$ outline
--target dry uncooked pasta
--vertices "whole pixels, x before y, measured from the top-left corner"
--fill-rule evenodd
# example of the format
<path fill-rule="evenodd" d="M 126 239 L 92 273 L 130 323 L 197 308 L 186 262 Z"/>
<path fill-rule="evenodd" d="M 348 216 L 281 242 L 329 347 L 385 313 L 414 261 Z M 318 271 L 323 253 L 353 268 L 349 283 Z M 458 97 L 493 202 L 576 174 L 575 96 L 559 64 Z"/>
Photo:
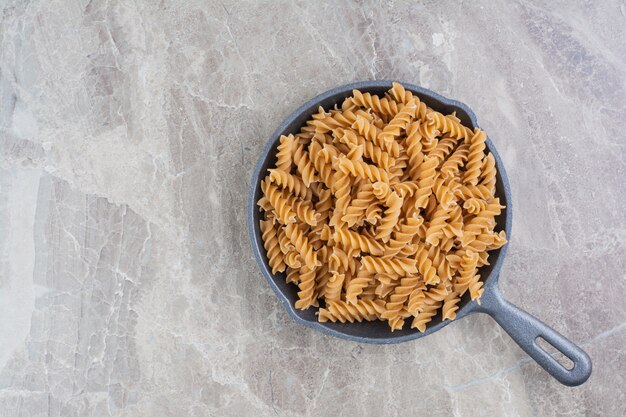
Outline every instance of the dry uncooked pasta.
<path fill-rule="evenodd" d="M 496 219 L 504 207 L 495 195 L 496 164 L 492 153 L 486 153 L 486 132 L 464 126 L 454 114 L 444 115 L 428 107 L 399 83 L 393 83 L 392 89 L 382 97 L 354 90 L 352 96 L 333 109 L 320 109 L 297 135 L 281 136 L 276 155 L 277 162 L 261 183 L 263 196 L 257 204 L 264 213 L 260 225 L 268 262 L 273 274 L 284 271 L 287 282 L 299 286 L 296 308 L 318 307 L 318 321 L 347 323 L 376 320 L 388 321 L 391 331 L 402 329 L 409 318 L 412 327 L 422 332 L 438 313 L 442 320 L 454 320 L 464 293 L 479 303 L 483 291 L 479 268 L 488 264 L 488 251 L 500 248 L 507 242 L 505 231 L 496 231 Z"/>

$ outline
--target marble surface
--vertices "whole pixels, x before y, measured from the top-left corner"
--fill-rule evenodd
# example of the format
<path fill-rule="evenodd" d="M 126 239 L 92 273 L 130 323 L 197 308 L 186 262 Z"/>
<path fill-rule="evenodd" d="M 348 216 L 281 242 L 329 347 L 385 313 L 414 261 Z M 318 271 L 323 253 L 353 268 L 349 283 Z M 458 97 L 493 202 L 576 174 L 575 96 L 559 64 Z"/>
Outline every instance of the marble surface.
<path fill-rule="evenodd" d="M 626 321 L 624 148 L 626 144 L 626 5 L 624 1 L 498 2 L 286 2 L 1 0 L 0 9 L 0 416 L 419 416 L 626 416 Z M 366 79 L 394 79 L 419 84 L 470 104 L 492 137 L 508 169 L 515 204 L 513 233 L 500 284 L 505 295 L 582 346 L 591 355 L 595 369 L 589 381 L 579 388 L 563 387 L 532 362 L 489 317 L 466 318 L 423 340 L 392 346 L 370 346 L 334 339 L 292 323 L 257 269 L 248 244 L 244 215 L 249 174 L 264 143 L 279 122 L 304 101 L 332 87 Z"/>

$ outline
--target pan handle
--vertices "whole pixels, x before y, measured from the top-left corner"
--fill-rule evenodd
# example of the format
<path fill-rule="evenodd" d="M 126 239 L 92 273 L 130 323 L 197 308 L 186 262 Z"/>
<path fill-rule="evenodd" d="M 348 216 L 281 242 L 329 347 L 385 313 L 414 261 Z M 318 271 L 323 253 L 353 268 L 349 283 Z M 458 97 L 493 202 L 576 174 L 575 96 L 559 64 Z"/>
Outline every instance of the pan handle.
<path fill-rule="evenodd" d="M 591 374 L 592 370 L 591 360 L 587 353 L 553 329 L 528 313 L 520 309 L 504 299 L 499 291 L 498 286 L 494 286 L 486 290 L 481 299 L 482 304 L 478 311 L 488 314 L 493 317 L 496 321 L 513 339 L 522 349 L 550 374 L 560 382 L 568 386 L 576 386 L 585 382 Z M 573 362 L 573 369 L 568 369 L 559 363 L 556 359 L 537 344 L 537 338 L 541 337 Z"/>

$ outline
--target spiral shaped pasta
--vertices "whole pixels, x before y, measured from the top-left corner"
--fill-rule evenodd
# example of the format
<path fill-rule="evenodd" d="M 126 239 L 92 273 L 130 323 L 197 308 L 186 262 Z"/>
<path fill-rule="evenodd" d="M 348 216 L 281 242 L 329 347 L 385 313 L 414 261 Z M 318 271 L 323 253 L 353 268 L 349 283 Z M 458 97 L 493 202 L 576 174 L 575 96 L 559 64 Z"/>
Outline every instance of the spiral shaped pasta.
<path fill-rule="evenodd" d="M 425 302 L 426 296 L 426 286 L 422 279 L 420 280 L 417 286 L 414 288 L 412 290 L 407 301 L 406 309 L 409 314 L 416 315 L 422 307 L 423 303 Z"/>
<path fill-rule="evenodd" d="M 438 245 L 440 240 L 444 234 L 444 229 L 447 225 L 446 221 L 448 220 L 449 216 L 448 210 L 440 205 L 436 210 L 432 216 L 426 233 L 426 242 L 432 245 Z"/>
<path fill-rule="evenodd" d="M 470 250 L 468 250 L 460 257 L 459 270 L 459 275 L 454 285 L 454 291 L 458 292 L 461 296 L 468 290 L 476 275 L 477 264 L 479 257 L 477 253 Z"/>
<path fill-rule="evenodd" d="M 372 142 L 375 145 L 389 153 L 393 158 L 399 156 L 399 144 L 394 140 L 386 139 L 386 136 L 380 134 L 383 133 L 373 124 L 369 122 L 366 118 L 359 116 L 358 115 L 356 120 L 352 127 L 354 129 L 367 140 Z"/>
<path fill-rule="evenodd" d="M 352 123 L 354 123 L 357 115 L 351 110 L 346 110 L 344 111 L 333 111 L 328 114 L 322 115 L 316 119 L 314 115 L 314 120 L 307 122 L 308 125 L 314 127 L 316 133 L 326 133 L 336 128 L 346 127 L 350 127 Z M 370 116 L 364 112 L 358 112 L 366 118 Z"/>
<path fill-rule="evenodd" d="M 457 142 L 454 138 L 449 137 L 445 137 L 438 141 L 435 147 L 428 155 L 437 159 L 439 163 L 445 160 L 455 147 Z"/>
<path fill-rule="evenodd" d="M 432 122 L 424 122 L 419 125 L 419 132 L 421 136 L 422 146 L 423 152 L 427 154 L 433 151 L 437 146 L 439 141 L 436 137 L 440 134 L 436 129 L 436 125 Z"/>
<path fill-rule="evenodd" d="M 334 246 L 332 249 L 328 259 L 329 269 L 332 272 L 345 272 L 351 269 L 354 270 L 354 268 L 351 268 L 351 262 L 352 258 L 344 250 L 337 246 Z"/>
<path fill-rule="evenodd" d="M 471 137 L 468 158 L 463 179 L 465 184 L 473 185 L 477 185 L 482 166 L 482 162 L 484 154 L 486 136 L 484 131 L 476 129 L 475 134 Z"/>
<path fill-rule="evenodd" d="M 304 267 L 300 269 L 298 286 L 300 290 L 298 293 L 298 299 L 295 303 L 295 307 L 299 309 L 307 309 L 312 306 L 317 306 L 317 299 L 315 293 L 316 284 L 315 281 L 316 273 L 314 269 Z"/>
<path fill-rule="evenodd" d="M 445 238 L 461 238 L 463 234 L 463 227 L 464 227 L 461 207 L 457 205 L 452 208 L 449 213 L 449 217 L 446 225 L 443 230 Z"/>
<path fill-rule="evenodd" d="M 499 198 L 495 198 L 487 204 L 486 208 L 480 212 L 468 222 L 466 222 L 463 233 L 463 237 L 461 245 L 465 247 L 468 244 L 482 231 L 492 229 L 495 225 L 495 217 L 501 214 L 501 210 L 505 207 L 500 204 Z"/>
<path fill-rule="evenodd" d="M 277 236 L 277 232 L 273 224 L 269 221 L 260 221 L 260 229 L 262 234 L 262 238 L 267 255 L 269 265 L 272 270 L 272 274 L 279 272 L 283 272 L 285 269 L 285 265 L 283 253 L 280 249 L 279 242 Z"/>
<path fill-rule="evenodd" d="M 358 274 L 351 280 L 346 289 L 346 301 L 351 304 L 356 304 L 359 296 L 363 293 L 364 289 L 368 287 L 374 280 L 374 274 L 363 269 L 358 272 Z"/>
<path fill-rule="evenodd" d="M 325 228 L 328 227 L 325 223 L 320 222 L 315 226 L 311 227 L 309 231 L 305 234 L 307 238 L 314 251 L 318 252 L 321 248 L 326 247 L 323 245 L 327 244 L 327 240 L 322 238 Z M 318 255 L 318 259 L 322 262 L 322 259 Z"/>
<path fill-rule="evenodd" d="M 323 146 L 317 141 L 313 141 L 309 147 L 309 152 L 314 168 L 319 175 L 319 177 L 323 183 L 327 188 L 331 188 L 333 180 L 334 171 L 332 167 L 331 160 L 332 156 L 328 152 L 323 150 Z"/>
<path fill-rule="evenodd" d="M 374 196 L 380 201 L 382 202 L 386 201 L 391 191 L 389 184 L 380 181 L 373 184 L 372 183 L 372 188 Z"/>
<path fill-rule="evenodd" d="M 301 257 L 297 252 L 293 251 L 288 251 L 284 256 L 284 262 L 288 267 L 293 268 L 301 268 L 302 266 L 302 261 Z"/>
<path fill-rule="evenodd" d="M 302 200 L 292 195 L 282 192 L 282 199 L 286 202 L 287 206 L 291 208 L 295 213 L 297 218 L 301 221 L 307 224 L 312 226 L 316 226 L 319 219 L 322 216 L 314 210 L 310 202 Z"/>
<path fill-rule="evenodd" d="M 367 237 L 348 229 L 340 228 L 336 228 L 333 237 L 334 240 L 344 246 L 344 247 L 369 253 L 376 256 L 381 256 L 383 253 L 383 246 L 375 240 Z"/>
<path fill-rule="evenodd" d="M 295 224 L 291 223 L 284 227 L 285 233 L 292 243 L 293 243 L 296 250 L 301 256 L 306 266 L 311 270 L 322 264 L 317 260 L 317 255 L 314 251 L 308 240 L 300 229 Z"/>
<path fill-rule="evenodd" d="M 427 115 L 433 110 L 428 108 L 424 103 L 420 101 L 418 97 L 413 95 L 410 91 L 408 91 L 399 83 L 394 82 L 389 92 L 392 97 L 399 103 L 407 103 L 411 101 L 414 101 L 417 107 L 417 117 L 422 120 L 426 120 Z"/>
<path fill-rule="evenodd" d="M 489 253 L 487 252 L 481 252 L 478 254 L 479 258 L 477 263 L 477 267 L 479 267 L 479 268 L 486 265 L 490 265 L 490 263 L 488 261 Z"/>
<path fill-rule="evenodd" d="M 269 215 L 273 216 L 275 221 L 275 216 L 274 209 L 267 197 L 263 196 L 257 201 L 257 205 L 261 208 L 260 209 Z"/>
<path fill-rule="evenodd" d="M 318 192 L 318 200 L 315 205 L 315 209 L 319 215 L 319 220 L 322 221 L 330 217 L 330 214 L 333 208 L 332 193 L 329 189 L 320 188 Z"/>
<path fill-rule="evenodd" d="M 472 300 L 479 300 L 484 290 L 479 268 L 489 264 L 489 252 L 506 245 L 506 233 L 493 231 L 503 207 L 495 196 L 497 171 L 494 155 L 486 151 L 486 136 L 483 131 L 466 129 L 455 114 L 443 115 L 427 107 L 418 97 L 396 82 L 383 97 L 357 91 L 330 109 L 319 108 L 296 134 L 280 136 L 275 165 L 261 182 L 262 195 L 257 203 L 263 213 L 260 228 L 269 268 L 274 274 L 285 271 L 286 281 L 298 286 L 297 308 L 305 309 L 323 303 L 317 314 L 320 321 L 349 322 L 384 319 L 393 331 L 403 328 L 407 319 L 412 317 L 411 327 L 423 332 L 440 309 L 442 321 L 456 318 L 462 296 L 467 292 Z"/>
<path fill-rule="evenodd" d="M 333 185 L 331 189 L 335 196 L 335 206 L 333 215 L 329 223 L 332 226 L 340 225 L 343 216 L 350 202 L 350 195 L 351 181 L 348 173 L 342 171 L 335 175 Z"/>
<path fill-rule="evenodd" d="M 417 248 L 416 259 L 416 264 L 417 268 L 424 279 L 424 282 L 429 285 L 433 285 L 438 283 L 441 281 L 433 264 L 426 249 L 423 244 L 419 244 Z"/>
<path fill-rule="evenodd" d="M 412 197 L 416 193 L 419 188 L 419 183 L 416 181 L 406 181 L 397 183 L 392 186 L 393 190 L 405 200 L 406 203 L 408 197 Z"/>
<path fill-rule="evenodd" d="M 457 148 L 447 160 L 445 160 L 440 170 L 441 174 L 444 179 L 452 178 L 458 174 L 461 167 L 463 167 L 468 158 L 469 150 L 469 145 L 465 144 L 460 144 Z"/>
<path fill-rule="evenodd" d="M 432 111 L 427 117 L 428 120 L 434 122 L 436 128 L 442 135 L 446 134 L 451 137 L 458 139 L 458 140 L 471 138 L 473 134 L 471 130 L 462 125 L 457 119 L 449 116 L 445 116 L 438 112 Z"/>
<path fill-rule="evenodd" d="M 371 321 L 378 319 L 380 315 L 384 310 L 384 300 L 379 300 L 373 301 L 360 299 L 356 304 L 349 304 L 344 301 L 338 301 L 330 302 L 326 308 L 320 308 L 317 319 L 321 322 L 325 322 L 329 321 L 334 322 L 338 321 L 342 323 L 348 322 L 352 323 L 356 321 L 361 322 L 362 320 Z"/>
<path fill-rule="evenodd" d="M 279 244 L 280 249 L 283 254 L 293 250 L 295 248 L 294 246 L 284 232 L 284 228 L 282 227 L 278 227 L 277 230 L 277 237 Z"/>
<path fill-rule="evenodd" d="M 384 128 L 379 134 L 379 140 L 386 141 L 395 141 L 395 138 L 399 136 L 406 128 L 409 123 L 414 119 L 417 108 L 415 100 L 411 100 L 402 106 L 402 108 Z"/>
<path fill-rule="evenodd" d="M 352 227 L 365 219 L 365 213 L 370 204 L 375 200 L 375 196 L 373 192 L 373 187 L 371 183 L 368 183 L 362 187 L 351 201 L 345 211 L 345 215 L 340 219 L 346 223 L 348 227 Z"/>
<path fill-rule="evenodd" d="M 268 177 L 270 181 L 282 188 L 287 190 L 290 192 L 295 194 L 301 198 L 310 201 L 312 193 L 311 189 L 307 187 L 301 179 L 285 171 L 278 169 L 268 169 L 269 174 Z"/>
<path fill-rule="evenodd" d="M 380 275 L 378 280 L 378 284 L 375 290 L 375 294 L 382 299 L 386 299 L 395 289 L 399 284 L 399 280 L 395 280 L 388 279 L 388 276 Z"/>
<path fill-rule="evenodd" d="M 297 285 L 299 282 L 299 270 L 288 267 L 286 269 L 287 273 L 286 274 L 286 283 L 293 283 Z"/>
<path fill-rule="evenodd" d="M 385 258 L 393 257 L 398 255 L 400 251 L 410 243 L 419 230 L 424 221 L 423 217 L 417 216 L 412 216 L 414 217 L 407 218 L 400 226 L 399 230 L 395 231 L 394 235 L 385 248 L 384 253 Z"/>
<path fill-rule="evenodd" d="M 477 300 L 480 305 L 480 298 L 484 292 L 483 283 L 480 279 L 480 275 L 476 274 L 470 281 L 468 288 L 470 293 L 471 300 Z"/>
<path fill-rule="evenodd" d="M 451 206 L 456 205 L 456 199 L 454 194 L 449 188 L 446 184 L 446 181 L 442 178 L 436 178 L 435 182 L 433 186 L 433 193 L 442 208 L 448 210 Z"/>
<path fill-rule="evenodd" d="M 359 146 L 363 146 L 363 156 L 370 159 L 381 168 L 388 170 L 395 161 L 390 155 L 372 142 L 365 140 L 364 136 L 357 135 L 354 131 L 348 130 L 341 130 L 337 129 L 334 136 L 338 137 L 340 142 L 344 143 L 352 148 Z"/>
<path fill-rule="evenodd" d="M 341 155 L 337 160 L 337 164 L 338 168 L 341 172 L 348 173 L 355 176 L 368 179 L 373 182 L 380 181 L 387 183 L 389 183 L 389 176 L 386 170 L 381 169 L 374 165 L 371 165 L 359 160 L 351 160 L 345 156 Z"/>
<path fill-rule="evenodd" d="M 434 185 L 436 177 L 436 168 L 438 164 L 438 159 L 427 156 L 422 163 L 418 181 L 419 187 L 417 193 L 416 208 L 422 208 L 426 207 L 429 198 L 432 193 L 432 189 Z"/>
<path fill-rule="evenodd" d="M 282 193 L 272 184 L 266 181 L 261 181 L 261 188 L 263 193 L 271 205 L 281 223 L 286 224 L 294 223 L 296 219 L 296 214 L 293 210 L 293 208 L 289 206 L 288 201 L 284 198 Z"/>
<path fill-rule="evenodd" d="M 443 302 L 442 311 L 442 320 L 454 320 L 456 317 L 456 313 L 459 308 L 458 304 L 460 301 L 459 293 L 452 291 L 446 297 Z"/>
<path fill-rule="evenodd" d="M 362 259 L 362 266 L 369 272 L 377 273 L 394 274 L 398 276 L 405 276 L 415 274 L 417 273 L 416 260 L 407 258 L 399 259 L 388 259 L 370 256 L 364 256 Z"/>
<path fill-rule="evenodd" d="M 468 185 L 462 185 L 457 191 L 457 195 L 461 198 L 465 200 L 472 198 L 479 198 L 484 200 L 488 200 L 493 198 L 493 194 L 489 190 L 488 188 L 481 184 L 476 186 Z"/>
<path fill-rule="evenodd" d="M 356 105 L 370 109 L 382 115 L 387 115 L 393 117 L 398 113 L 399 109 L 396 101 L 385 98 L 379 98 L 378 96 L 367 93 L 362 93 L 358 90 L 353 90 L 352 102 Z"/>
<path fill-rule="evenodd" d="M 296 165 L 297 170 L 300 174 L 303 182 L 308 188 L 312 182 L 318 181 L 313 165 L 309 157 L 308 152 L 304 150 L 304 145 L 301 144 L 297 146 L 295 151 L 293 155 L 293 160 Z"/>
<path fill-rule="evenodd" d="M 465 250 L 471 250 L 479 253 L 486 251 L 488 247 L 492 245 L 494 241 L 494 234 L 490 233 L 481 233 L 476 235 L 474 239 L 465 246 Z"/>
<path fill-rule="evenodd" d="M 482 170 L 480 176 L 482 179 L 481 184 L 487 188 L 492 194 L 495 192 L 496 178 L 496 171 L 495 158 L 492 153 L 488 153 L 483 160 Z"/>
<path fill-rule="evenodd" d="M 330 278 L 333 274 L 329 269 L 327 263 L 323 263 L 322 266 L 316 269 L 315 284 L 315 290 L 318 299 L 325 298 L 326 292 L 327 284 Z"/>
<path fill-rule="evenodd" d="M 494 233 L 493 235 L 493 239 L 492 243 L 488 246 L 487 250 L 493 250 L 498 249 L 505 245 L 507 242 L 506 234 L 503 230 L 498 233 Z"/>
<path fill-rule="evenodd" d="M 408 175 L 405 176 L 404 171 L 408 164 L 408 156 L 405 149 L 401 147 L 399 156 L 395 159 L 393 168 L 392 166 L 388 171 L 389 173 L 389 180 L 390 184 L 395 184 L 408 179 Z"/>
<path fill-rule="evenodd" d="M 291 168 L 293 161 L 292 157 L 295 146 L 295 137 L 292 135 L 284 136 L 286 135 L 281 135 L 280 139 L 280 143 L 277 148 L 278 151 L 276 156 L 277 158 L 276 167 L 280 170 L 285 172 L 289 172 Z"/>
<path fill-rule="evenodd" d="M 367 222 L 373 225 L 377 223 L 382 217 L 382 210 L 380 206 L 377 201 L 373 201 L 367 208 L 365 213 L 366 219 Z"/>
<path fill-rule="evenodd" d="M 328 281 L 326 287 L 325 296 L 325 300 L 328 302 L 339 301 L 340 299 L 341 291 L 343 287 L 343 283 L 345 279 L 345 274 L 341 274 L 336 272 L 335 271 Z"/>
<path fill-rule="evenodd" d="M 487 208 L 487 202 L 481 198 L 471 197 L 464 202 L 463 207 L 468 213 L 473 214 L 477 214 Z"/>
<path fill-rule="evenodd" d="M 421 281 L 419 277 L 415 276 L 400 278 L 399 283 L 389 297 L 389 299 L 385 305 L 385 311 L 382 313 L 381 318 L 388 320 L 392 331 L 402 328 L 404 322 L 401 317 L 402 312 L 412 292 L 420 285 Z M 426 287 L 421 286 L 422 290 Z"/>
<path fill-rule="evenodd" d="M 419 178 L 420 166 L 424 158 L 424 155 L 422 151 L 422 137 L 420 131 L 420 122 L 417 121 L 410 124 L 407 128 L 406 146 L 406 150 L 409 160 L 408 158 L 409 177 L 414 181 Z"/>
<path fill-rule="evenodd" d="M 384 215 L 376 231 L 376 238 L 384 242 L 388 242 L 394 227 L 398 222 L 401 210 L 403 199 L 394 192 L 390 192 L 385 202 L 387 208 L 384 213 Z"/>
<path fill-rule="evenodd" d="M 437 266 L 437 274 L 443 282 L 449 282 L 452 278 L 456 271 L 452 268 L 450 264 L 447 260 L 443 253 L 441 252 L 439 262 Z"/>
<path fill-rule="evenodd" d="M 438 310 L 442 307 L 443 303 L 442 301 L 434 301 L 424 302 L 420 311 L 414 318 L 411 325 L 411 328 L 417 328 L 421 333 L 425 332 L 427 324 L 432 321 L 433 317 L 437 315 Z"/>

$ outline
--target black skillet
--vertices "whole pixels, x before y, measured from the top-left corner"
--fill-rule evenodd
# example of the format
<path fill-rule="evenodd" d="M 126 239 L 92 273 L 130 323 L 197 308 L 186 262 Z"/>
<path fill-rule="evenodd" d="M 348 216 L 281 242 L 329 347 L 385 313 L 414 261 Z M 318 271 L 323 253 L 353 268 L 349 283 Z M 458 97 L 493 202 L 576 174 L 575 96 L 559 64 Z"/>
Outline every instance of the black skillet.
<path fill-rule="evenodd" d="M 328 322 L 318 323 L 314 309 L 298 310 L 293 307 L 298 290 L 295 285 L 286 283 L 284 273 L 273 275 L 268 265 L 259 227 L 260 213 L 256 204 L 261 196 L 260 182 L 270 168 L 274 166 L 276 150 L 281 135 L 295 134 L 317 110 L 319 106 L 328 109 L 340 103 L 356 89 L 374 94 L 382 95 L 392 87 L 391 81 L 366 81 L 346 85 L 332 89 L 307 102 L 290 115 L 273 134 L 262 151 L 251 177 L 247 208 L 248 228 L 253 253 L 264 276 L 291 317 L 299 323 L 330 335 L 362 343 L 385 344 L 399 343 L 424 337 L 448 325 L 452 321 L 442 321 L 440 314 L 430 323 L 424 333 L 409 328 L 391 332 L 386 322 L 380 321 L 346 324 Z M 508 245 L 490 252 L 490 265 L 481 268 L 479 272 L 485 280 L 485 290 L 480 303 L 470 301 L 468 293 L 462 298 L 456 320 L 475 313 L 487 313 L 517 342 L 519 346 L 550 374 L 565 385 L 574 386 L 582 384 L 591 374 L 592 367 L 590 357 L 576 345 L 539 320 L 505 300 L 498 289 L 499 273 Z M 475 114 L 463 103 L 449 99 L 419 86 L 403 83 L 406 89 L 414 93 L 431 108 L 445 114 L 455 112 L 463 124 L 473 129 L 478 126 Z M 486 147 L 495 157 L 498 172 L 497 176 L 496 195 L 506 207 L 496 220 L 500 230 L 504 229 L 509 239 L 511 234 L 512 205 L 510 187 L 503 164 L 492 142 L 488 137 Z M 538 338 L 542 338 L 572 361 L 573 367 L 569 370 L 537 344 Z"/>

